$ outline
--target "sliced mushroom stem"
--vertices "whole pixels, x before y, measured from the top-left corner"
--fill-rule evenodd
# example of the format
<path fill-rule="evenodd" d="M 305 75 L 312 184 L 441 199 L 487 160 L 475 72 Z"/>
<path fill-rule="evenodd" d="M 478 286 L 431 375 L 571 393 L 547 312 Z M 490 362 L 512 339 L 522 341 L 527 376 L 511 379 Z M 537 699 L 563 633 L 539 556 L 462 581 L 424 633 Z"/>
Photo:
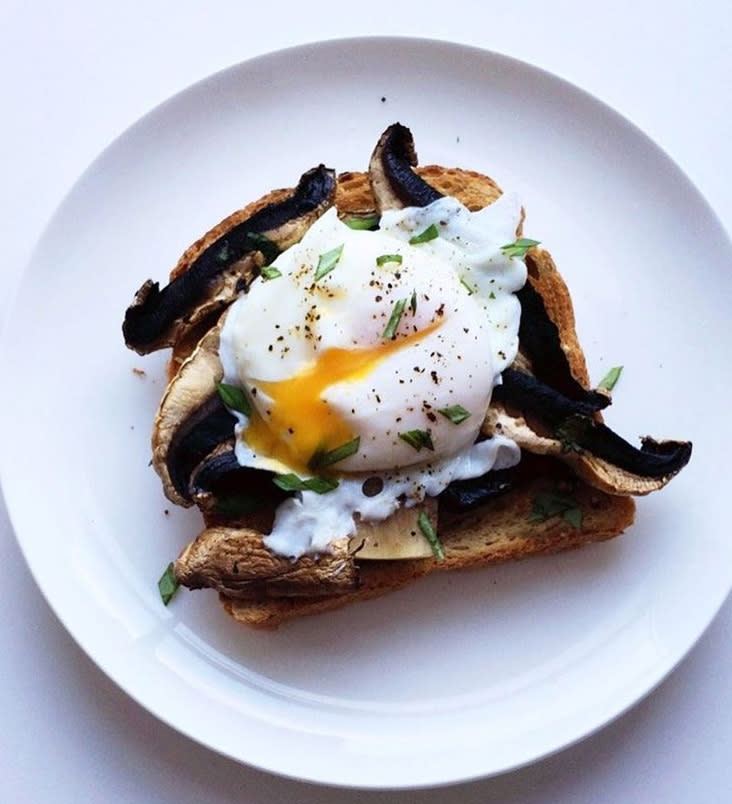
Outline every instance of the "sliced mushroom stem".
<path fill-rule="evenodd" d="M 126 312 L 123 327 L 125 343 L 141 355 L 173 344 L 180 335 L 217 310 L 222 310 L 247 288 L 261 264 L 272 261 L 278 253 L 299 240 L 307 229 L 334 202 L 336 185 L 334 171 L 321 165 L 303 174 L 296 189 L 280 202 L 269 204 L 207 243 L 205 237 L 203 247 L 191 261 L 187 268 L 161 290 L 158 283 L 148 280 L 137 293 L 133 303 Z"/>
<path fill-rule="evenodd" d="M 173 565 L 177 581 L 191 589 L 212 588 L 233 598 L 246 599 L 263 599 L 269 597 L 310 597 L 343 594 L 358 588 L 358 572 L 355 561 L 348 551 L 348 538 L 342 539 L 331 544 L 329 553 L 318 557 L 304 556 L 295 561 L 274 554 L 265 547 L 262 534 L 247 528 L 213 527 L 205 530 L 186 548 Z"/>
<path fill-rule="evenodd" d="M 412 507 L 400 507 L 384 520 L 364 520 L 356 519 L 356 533 L 350 538 L 350 550 L 358 561 L 391 561 L 396 560 L 434 558 L 434 549 L 418 522 L 423 515 L 436 533 L 438 529 L 438 507 L 436 498 L 425 497 L 423 501 Z"/>
<path fill-rule="evenodd" d="M 399 123 L 395 123 L 388 127 L 381 136 L 371 156 L 369 170 L 372 189 L 379 213 L 387 209 L 398 209 L 409 206 L 423 207 L 441 198 L 442 194 L 422 179 L 413 169 L 418 162 L 411 130 Z"/>

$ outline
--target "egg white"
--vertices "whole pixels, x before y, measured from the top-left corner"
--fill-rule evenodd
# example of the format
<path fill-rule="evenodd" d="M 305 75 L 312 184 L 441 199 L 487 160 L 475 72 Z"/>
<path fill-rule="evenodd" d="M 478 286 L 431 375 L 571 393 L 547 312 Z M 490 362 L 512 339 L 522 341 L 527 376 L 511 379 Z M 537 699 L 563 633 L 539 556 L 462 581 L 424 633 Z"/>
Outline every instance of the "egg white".
<path fill-rule="evenodd" d="M 516 197 L 506 196 L 475 214 L 448 196 L 426 207 L 385 212 L 377 232 L 353 231 L 339 220 L 334 208 L 321 217 L 298 243 L 272 263 L 282 275 L 272 279 L 261 278 L 230 308 L 221 336 L 220 354 L 227 382 L 243 387 L 254 406 L 253 421 L 241 416 L 236 426 L 236 455 L 241 465 L 307 476 L 308 437 L 331 448 L 328 429 L 336 425 L 341 441 L 358 436 L 358 451 L 328 468 L 340 482 L 337 488 L 323 495 L 304 490 L 279 506 L 272 532 L 264 541 L 275 552 L 293 557 L 325 551 L 332 540 L 356 533 L 355 514 L 364 519 L 384 519 L 401 504 L 409 506 L 439 493 L 453 480 L 479 476 L 493 468 L 505 468 L 519 461 L 519 447 L 501 436 L 475 443 L 500 372 L 514 360 L 517 351 L 520 306 L 514 294 L 527 279 L 523 261 L 503 255 L 501 246 L 514 240 L 522 211 Z M 336 267 L 316 282 L 314 278 L 320 256 L 342 245 Z M 429 431 L 434 449 L 418 449 L 399 436 L 412 430 Z M 405 304 L 394 338 L 384 337 L 386 325 L 400 300 Z M 380 476 L 384 489 L 372 498 L 360 489 L 366 477 Z M 471 415 L 457 425 L 439 411 L 459 404 Z M 277 420 L 288 392 L 297 412 L 306 410 L 308 415 Z M 434 224 L 440 236 L 415 246 L 408 241 Z M 279 447 L 263 449 L 262 432 L 270 432 Z M 365 354 L 367 362 L 350 375 L 347 368 Z M 308 372 L 318 380 L 317 385 L 297 384 Z M 381 255 L 399 255 L 399 259 L 376 264 Z M 328 358 L 341 354 L 336 372 Z"/>

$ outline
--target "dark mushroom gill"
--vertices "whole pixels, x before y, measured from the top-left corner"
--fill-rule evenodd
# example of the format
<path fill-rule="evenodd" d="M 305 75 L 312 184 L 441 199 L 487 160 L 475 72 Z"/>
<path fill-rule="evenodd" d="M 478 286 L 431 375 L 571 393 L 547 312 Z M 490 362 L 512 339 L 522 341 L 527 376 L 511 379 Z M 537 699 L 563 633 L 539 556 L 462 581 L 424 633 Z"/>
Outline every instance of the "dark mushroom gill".
<path fill-rule="evenodd" d="M 503 383 L 494 390 L 494 400 L 534 416 L 551 429 L 567 450 L 585 451 L 639 477 L 660 478 L 675 474 L 687 464 L 691 456 L 692 446 L 690 442 L 680 441 L 658 441 L 649 437 L 644 438 L 640 450 L 630 444 L 605 425 L 592 417 L 594 409 L 585 402 L 572 400 L 528 374 L 509 369 L 503 372 Z"/>
<path fill-rule="evenodd" d="M 439 496 L 440 506 L 449 511 L 458 512 L 470 510 L 512 489 L 512 471 L 505 469 L 491 471 L 479 477 L 451 482 Z"/>
<path fill-rule="evenodd" d="M 521 351 L 530 359 L 535 375 L 570 399 L 584 402 L 596 410 L 604 409 L 611 401 L 609 395 L 586 389 L 572 375 L 569 363 L 561 345 L 559 330 L 548 314 L 542 296 L 534 287 L 529 279 L 521 290 L 516 293 L 521 305 L 521 315 L 519 327 L 519 340 Z M 526 258 L 528 264 L 531 260 L 530 253 Z"/>
<path fill-rule="evenodd" d="M 192 499 L 189 487 L 192 473 L 196 468 L 218 445 L 232 438 L 234 424 L 234 420 L 217 393 L 203 402 L 198 409 L 180 424 L 172 438 L 166 456 L 166 462 L 172 484 L 176 491 L 186 500 Z"/>
<path fill-rule="evenodd" d="M 212 507 L 220 515 L 247 513 L 264 507 L 276 505 L 292 494 L 279 488 L 272 481 L 276 474 L 265 470 L 241 466 L 236 458 L 233 438 L 217 446 L 192 472 L 189 484 L 189 494 L 194 501 L 203 507 Z"/>

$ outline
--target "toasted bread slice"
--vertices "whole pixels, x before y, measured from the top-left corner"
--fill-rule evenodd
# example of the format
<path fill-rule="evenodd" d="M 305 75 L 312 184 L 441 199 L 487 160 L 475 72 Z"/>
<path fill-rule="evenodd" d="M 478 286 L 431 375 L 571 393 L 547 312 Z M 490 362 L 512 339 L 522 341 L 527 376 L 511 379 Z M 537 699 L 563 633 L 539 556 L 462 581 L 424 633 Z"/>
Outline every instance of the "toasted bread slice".
<path fill-rule="evenodd" d="M 236 599 L 220 594 L 221 602 L 227 612 L 239 621 L 255 628 L 273 629 L 297 617 L 329 611 L 358 601 L 371 599 L 398 589 L 423 576 L 438 571 L 474 568 L 543 553 L 554 553 L 614 537 L 633 523 L 635 507 L 632 498 L 607 494 L 572 475 L 562 463 L 550 458 L 532 459 L 521 482 L 511 491 L 470 512 L 459 514 L 440 510 L 439 516 L 439 536 L 445 552 L 445 559 L 426 558 L 391 561 L 359 561 L 360 584 L 358 589 L 337 595 L 305 598 L 272 598 L 256 601 Z M 569 292 L 547 251 L 536 249 L 529 280 L 541 295 L 550 317 L 559 330 L 561 342 L 573 375 L 582 385 L 588 386 L 587 366 L 575 330 L 575 321 Z M 502 193 L 493 180 L 473 171 L 431 165 L 417 168 L 417 172 L 439 191 L 452 195 L 474 211 L 497 199 Z M 336 202 L 340 216 L 366 215 L 375 209 L 367 174 L 350 172 L 339 175 Z M 582 514 L 579 526 L 558 515 L 544 519 L 531 517 L 537 495 L 547 493 L 570 493 Z M 179 360 L 189 354 L 191 345 L 183 344 L 175 350 L 171 371 L 175 371 Z M 247 208 L 252 209 L 272 196 Z"/>
<path fill-rule="evenodd" d="M 562 464 L 546 464 L 546 475 L 540 476 L 477 509 L 464 514 L 440 513 L 438 533 L 445 553 L 444 562 L 433 558 L 395 561 L 361 562 L 360 567 L 361 584 L 358 590 L 335 596 L 314 598 L 283 598 L 258 601 L 240 600 L 221 595 L 220 600 L 226 611 L 237 620 L 255 628 L 274 629 L 294 618 L 334 610 L 354 602 L 372 599 L 396 590 L 432 572 L 475 568 L 541 554 L 555 553 L 612 538 L 633 524 L 635 505 L 631 498 L 607 495 L 581 482 L 571 483 L 572 496 L 582 513 L 582 525 L 577 529 L 560 517 L 530 522 L 534 501 L 539 493 L 556 490 L 558 482 L 553 471 L 562 474 Z"/>

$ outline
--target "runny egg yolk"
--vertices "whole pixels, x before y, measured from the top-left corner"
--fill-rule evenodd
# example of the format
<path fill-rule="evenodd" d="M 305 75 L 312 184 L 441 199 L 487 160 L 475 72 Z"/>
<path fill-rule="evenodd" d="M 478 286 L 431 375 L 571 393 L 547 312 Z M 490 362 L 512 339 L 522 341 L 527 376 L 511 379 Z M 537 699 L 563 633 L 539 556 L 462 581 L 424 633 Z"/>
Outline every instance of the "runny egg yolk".
<path fill-rule="evenodd" d="M 264 415 L 255 407 L 243 433 L 243 440 L 257 453 L 277 460 L 299 474 L 309 474 L 308 463 L 316 452 L 333 450 L 352 440 L 355 436 L 350 427 L 322 396 L 324 390 L 339 382 L 359 380 L 367 376 L 379 363 L 390 355 L 421 340 L 440 326 L 442 321 L 438 320 L 422 330 L 366 348 L 356 349 L 331 348 L 325 351 L 312 363 L 290 378 L 279 381 L 255 381 L 251 383 L 272 400 L 266 406 Z"/>

